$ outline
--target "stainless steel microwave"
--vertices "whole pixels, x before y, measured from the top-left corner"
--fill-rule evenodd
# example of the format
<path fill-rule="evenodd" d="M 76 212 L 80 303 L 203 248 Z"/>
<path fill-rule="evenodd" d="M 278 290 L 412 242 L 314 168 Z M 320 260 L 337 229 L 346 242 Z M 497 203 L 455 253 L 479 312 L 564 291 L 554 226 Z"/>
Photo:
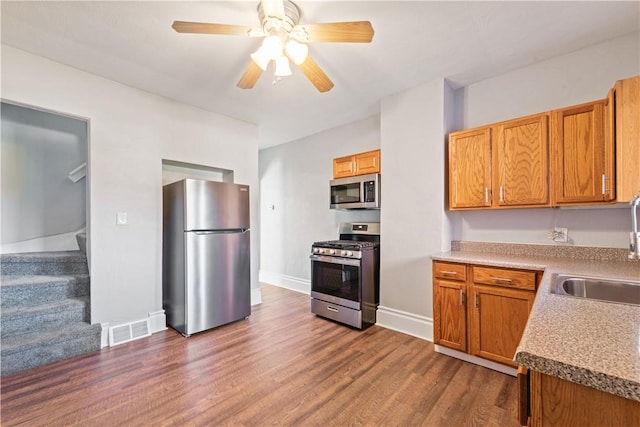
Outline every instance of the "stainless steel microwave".
<path fill-rule="evenodd" d="M 330 209 L 380 209 L 380 174 L 363 175 L 336 179 L 330 181 Z"/>

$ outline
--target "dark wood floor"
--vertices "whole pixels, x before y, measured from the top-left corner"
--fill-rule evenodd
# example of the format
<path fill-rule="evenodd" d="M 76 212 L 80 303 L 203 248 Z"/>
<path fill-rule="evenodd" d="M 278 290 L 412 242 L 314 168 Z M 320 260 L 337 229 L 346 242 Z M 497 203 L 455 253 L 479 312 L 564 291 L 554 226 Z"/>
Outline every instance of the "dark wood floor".
<path fill-rule="evenodd" d="M 97 426 L 217 425 L 265 426 L 271 425 L 320 426 L 364 425 L 369 426 L 460 426 L 473 425 L 516 426 L 516 380 L 512 377 L 435 353 L 432 343 L 376 326 L 360 332 L 310 314 L 308 296 L 272 286 L 263 286 L 263 304 L 254 307 L 249 319 L 185 338 L 171 330 L 85 356 L 1 378 L 1 425 L 55 426 L 68 425 Z"/>

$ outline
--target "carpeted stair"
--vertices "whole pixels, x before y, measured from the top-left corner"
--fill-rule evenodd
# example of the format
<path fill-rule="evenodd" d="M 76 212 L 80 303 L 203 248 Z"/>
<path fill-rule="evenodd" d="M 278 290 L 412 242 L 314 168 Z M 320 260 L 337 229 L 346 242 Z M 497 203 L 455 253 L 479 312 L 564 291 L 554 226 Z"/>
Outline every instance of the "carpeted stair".
<path fill-rule="evenodd" d="M 100 349 L 101 335 L 101 325 L 89 325 L 89 276 L 85 255 L 79 251 L 67 251 L 0 255 L 1 276 L 0 281 L 0 372 L 2 376 L 73 357 Z"/>

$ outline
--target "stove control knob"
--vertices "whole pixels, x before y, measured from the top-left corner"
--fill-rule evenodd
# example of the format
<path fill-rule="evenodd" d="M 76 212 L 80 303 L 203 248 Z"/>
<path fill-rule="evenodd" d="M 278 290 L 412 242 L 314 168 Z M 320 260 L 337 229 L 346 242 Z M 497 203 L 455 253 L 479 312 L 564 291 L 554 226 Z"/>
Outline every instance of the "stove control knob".
<path fill-rule="evenodd" d="M 347 251 L 347 254 L 346 255 L 351 257 L 352 256 L 354 255 L 352 251 Z"/>
<path fill-rule="evenodd" d="M 323 248 L 318 248 L 318 253 L 322 254 L 323 253 L 325 252 Z"/>
<path fill-rule="evenodd" d="M 329 252 L 329 254 L 333 255 L 335 254 L 335 250 L 334 249 L 330 249 Z"/>
<path fill-rule="evenodd" d="M 348 255 L 348 252 L 344 250 L 342 250 L 340 254 L 342 257 L 343 255 L 343 257 Z"/>
<path fill-rule="evenodd" d="M 320 249 L 316 247 L 313 248 L 313 253 L 319 253 L 320 251 Z"/>

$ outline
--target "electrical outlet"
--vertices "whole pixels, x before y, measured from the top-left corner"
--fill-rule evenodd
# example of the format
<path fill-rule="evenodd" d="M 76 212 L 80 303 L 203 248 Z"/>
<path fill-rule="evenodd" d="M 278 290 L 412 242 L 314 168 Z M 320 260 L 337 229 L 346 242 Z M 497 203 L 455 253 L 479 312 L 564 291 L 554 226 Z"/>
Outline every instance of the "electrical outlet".
<path fill-rule="evenodd" d="M 117 213 L 116 224 L 119 225 L 127 225 L 128 221 L 127 214 L 126 212 L 119 212 Z"/>
<path fill-rule="evenodd" d="M 553 235 L 552 239 L 556 242 L 568 242 L 568 228 L 559 227 L 555 227 L 552 233 Z"/>

